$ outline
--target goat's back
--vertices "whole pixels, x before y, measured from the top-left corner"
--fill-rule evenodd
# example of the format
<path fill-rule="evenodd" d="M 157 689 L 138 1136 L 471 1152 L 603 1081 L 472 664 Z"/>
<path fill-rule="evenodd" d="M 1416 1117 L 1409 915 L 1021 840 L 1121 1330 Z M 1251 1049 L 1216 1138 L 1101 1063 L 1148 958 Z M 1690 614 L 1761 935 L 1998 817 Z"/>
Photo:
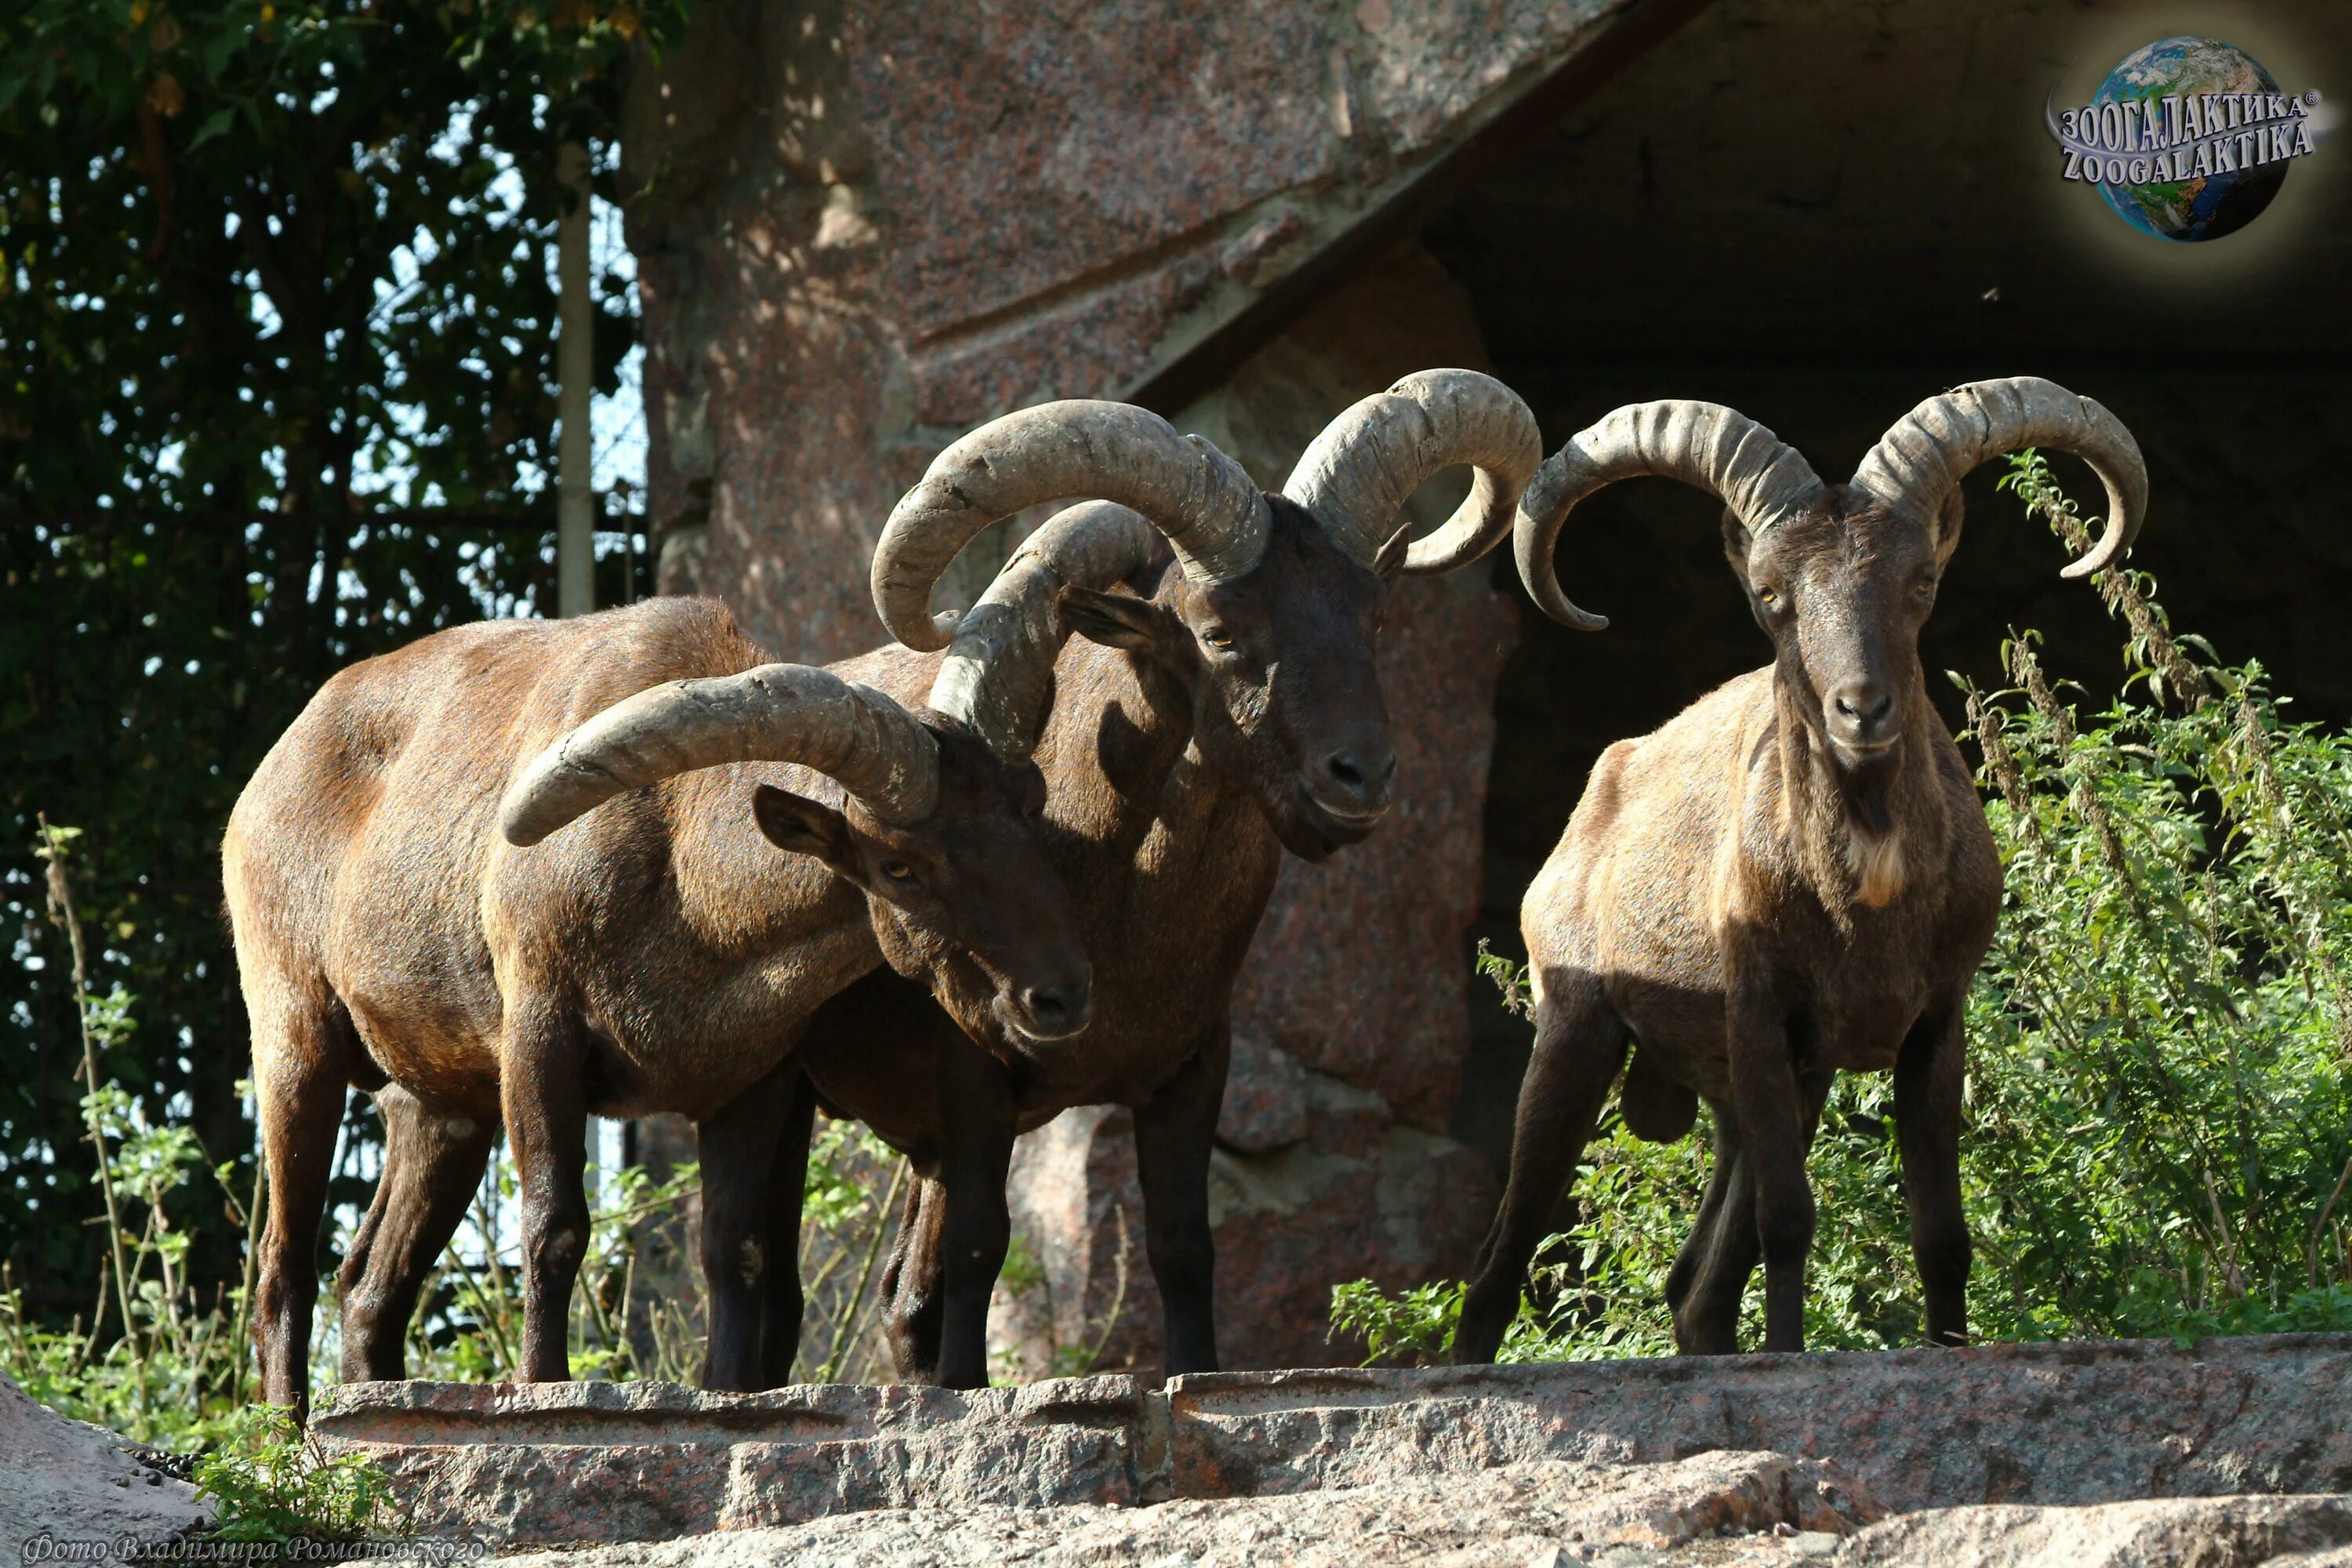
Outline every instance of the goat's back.
<path fill-rule="evenodd" d="M 495 1030 L 499 1006 L 482 924 L 485 868 L 497 849 L 498 802 L 519 770 L 562 732 L 625 697 L 667 680 L 737 671 L 762 658 L 716 601 L 663 598 L 571 621 L 492 621 L 453 627 L 341 670 L 323 686 L 263 760 L 233 809 L 223 847 L 226 896 L 247 994 L 272 984 L 350 989 L 341 971 L 355 964 L 371 973 L 431 977 L 432 984 L 405 986 L 404 1005 L 442 1010 L 424 1029 L 441 1037 Z"/>

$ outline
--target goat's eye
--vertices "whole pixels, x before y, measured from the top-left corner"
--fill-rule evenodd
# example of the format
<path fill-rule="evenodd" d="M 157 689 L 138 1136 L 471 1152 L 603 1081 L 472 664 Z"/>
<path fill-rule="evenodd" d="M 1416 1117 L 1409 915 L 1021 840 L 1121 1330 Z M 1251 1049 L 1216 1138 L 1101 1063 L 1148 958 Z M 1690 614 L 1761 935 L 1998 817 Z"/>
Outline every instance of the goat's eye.
<path fill-rule="evenodd" d="M 1208 629 L 1202 634 L 1202 640 L 1211 647 L 1220 650 L 1228 650 L 1234 647 L 1234 638 L 1222 626 Z"/>
<path fill-rule="evenodd" d="M 1767 609 L 1777 608 L 1781 601 L 1779 591 L 1769 585 L 1758 588 L 1758 598 L 1760 605 Z"/>
<path fill-rule="evenodd" d="M 1937 587 L 1937 581 L 1931 578 L 1920 580 L 1914 587 L 1915 596 L 1924 601 L 1933 596 Z"/>
<path fill-rule="evenodd" d="M 913 879 L 914 874 L 910 866 L 901 859 L 884 859 L 880 868 L 884 875 L 894 882 L 908 882 Z"/>

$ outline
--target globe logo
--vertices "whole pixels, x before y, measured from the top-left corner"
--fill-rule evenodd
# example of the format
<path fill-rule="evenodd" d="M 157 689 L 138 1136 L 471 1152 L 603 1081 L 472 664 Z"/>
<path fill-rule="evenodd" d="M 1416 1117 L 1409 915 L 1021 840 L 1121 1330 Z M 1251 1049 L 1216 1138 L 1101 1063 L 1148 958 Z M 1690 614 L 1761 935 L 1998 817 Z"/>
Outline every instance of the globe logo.
<path fill-rule="evenodd" d="M 2186 244 L 2215 239 L 2240 230 L 2266 210 L 2283 186 L 2289 162 L 2315 151 L 2310 118 L 2322 98 L 2316 90 L 2287 95 L 2261 64 L 2230 43 L 2178 36 L 2149 44 L 2131 53 L 2108 74 L 2088 106 L 2062 112 L 2047 109 L 2049 129 L 2065 153 L 2064 178 L 2095 184 L 2110 209 L 2143 234 Z"/>

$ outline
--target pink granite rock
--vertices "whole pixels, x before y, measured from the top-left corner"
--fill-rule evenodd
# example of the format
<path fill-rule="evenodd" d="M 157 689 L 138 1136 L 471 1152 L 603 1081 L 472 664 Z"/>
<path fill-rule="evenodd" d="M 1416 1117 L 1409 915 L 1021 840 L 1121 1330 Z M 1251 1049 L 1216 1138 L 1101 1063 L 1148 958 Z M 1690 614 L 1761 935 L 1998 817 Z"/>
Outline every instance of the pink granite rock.
<path fill-rule="evenodd" d="M 1307 1079 L 1305 1070 L 1290 1053 L 1245 1035 L 1233 1038 L 1227 1081 L 1216 1132 L 1217 1142 L 1234 1152 L 1246 1155 L 1268 1154 L 1301 1142 L 1307 1135 L 1308 1107 Z"/>
<path fill-rule="evenodd" d="M 933 1388 L 810 1384 L 748 1395 L 714 1394 L 664 1383 L 464 1385 L 410 1382 L 345 1384 L 330 1392 L 312 1416 L 311 1430 L 329 1451 L 362 1454 L 388 1476 L 413 1531 L 520 1543 L 646 1539 L 793 1523 L 834 1513 L 886 1508 L 1130 1504 L 1161 1464 L 1164 1446 L 1133 1378 L 1106 1377 L 960 1393 Z"/>
<path fill-rule="evenodd" d="M 751 1568 L 755 1565 L 856 1563 L 906 1568 L 994 1568 L 1012 1561 L 1044 1568 L 1096 1568 L 1106 1563 L 1249 1564 L 1254 1568 L 1512 1568 L 1602 1561 L 1612 1568 L 1682 1563 L 1794 1565 L 1806 1560 L 1798 1543 L 1833 1542 L 1879 1512 L 1865 1493 L 1835 1467 L 1766 1454 L 1719 1454 L 1652 1466 L 1604 1467 L 1554 1461 L 1508 1466 L 1472 1476 L 1272 1499 L 1173 1501 L 1143 1509 L 918 1508 L 827 1519 L 796 1529 L 502 1560 L 519 1568 Z"/>
<path fill-rule="evenodd" d="M 1986 1506 L 1930 1510 L 1884 1521 L 1853 1538 L 1838 1558 L 1843 1568 L 2001 1568 L 2028 1563 L 2069 1568 L 2313 1568 L 2352 1562 L 2352 1498 L 2298 1495 L 2136 1501 L 2080 1508 Z"/>
<path fill-rule="evenodd" d="M 1171 1381 L 1173 1483 L 1178 1495 L 1232 1495 L 1354 1486 L 1545 1457 L 1651 1461 L 1721 1447 L 1837 1458 L 1890 1508 L 1903 1511 L 1992 1501 L 2074 1505 L 2155 1497 L 2352 1491 L 2352 1425 L 2343 1418 L 2352 1381 L 2352 1334 L 2204 1340 L 2183 1351 L 2166 1342 L 1992 1344 L 1964 1349 L 1740 1356 L 1421 1370 L 1208 1374 Z"/>
<path fill-rule="evenodd" d="M 1217 1251 L 1217 1331 L 1223 1363 L 1236 1367 L 1353 1363 L 1362 1350 L 1328 1340 L 1329 1297 L 1334 1283 L 1367 1277 L 1391 1290 L 1465 1273 L 1496 1194 L 1486 1163 L 1453 1141 L 1393 1123 L 1384 1104 L 1369 1093 L 1311 1072 L 1304 1075 L 1305 1138 L 1271 1152 L 1253 1155 L 1221 1147 L 1211 1158 L 1211 1210 Z M 1134 1160 L 1131 1114 L 1120 1108 L 1087 1107 L 1068 1112 L 1017 1143 L 1011 1183 L 1014 1232 L 1037 1265 L 1033 1280 L 1001 1284 L 992 1319 L 992 1342 L 1003 1371 L 1024 1377 L 1092 1367 L 1131 1367 L 1150 1377 L 1160 1368 L 1160 1303 L 1144 1257 L 1143 1211 Z"/>

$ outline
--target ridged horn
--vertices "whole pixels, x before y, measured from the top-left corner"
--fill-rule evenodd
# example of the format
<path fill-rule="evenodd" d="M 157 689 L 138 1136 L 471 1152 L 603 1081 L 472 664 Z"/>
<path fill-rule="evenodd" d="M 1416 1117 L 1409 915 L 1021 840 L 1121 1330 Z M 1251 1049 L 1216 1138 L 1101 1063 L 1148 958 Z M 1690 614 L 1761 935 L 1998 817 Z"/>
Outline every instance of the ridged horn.
<path fill-rule="evenodd" d="M 1543 458 L 1539 428 L 1523 400 L 1496 378 L 1469 370 L 1437 368 L 1405 377 L 1384 393 L 1361 400 L 1333 419 L 1302 455 L 1285 484 L 1283 493 L 1316 516 L 1330 537 L 1360 563 L 1370 566 L 1407 500 L 1423 482 L 1445 468 L 1465 463 L 1476 469 L 1473 490 L 1444 525 L 1411 545 L 1402 567 L 1408 573 L 1441 573 L 1466 565 L 1488 552 L 1510 531 L 1519 495 Z"/>
<path fill-rule="evenodd" d="M 1595 490 L 1618 480 L 1649 475 L 1673 478 L 1718 496 L 1753 533 L 1764 531 L 1802 506 L 1822 488 L 1809 463 L 1766 427 L 1728 407 L 1699 401 L 1675 399 L 1621 406 L 1574 437 L 1541 466 L 1522 497 L 1514 531 L 1517 566 L 1528 592 L 1552 618 L 1580 630 L 1602 629 L 1608 618 L 1580 610 L 1559 587 L 1555 574 L 1553 552 L 1569 511 Z"/>
<path fill-rule="evenodd" d="M 1087 501 L 1059 512 L 1024 542 L 963 619 L 930 689 L 929 707 L 973 729 L 998 756 L 1025 761 L 1033 751 L 1051 707 L 1055 688 L 1054 667 L 1069 632 L 1061 610 L 1062 594 L 1072 585 L 1105 590 L 1146 566 L 1153 555 L 1154 530 L 1141 513 L 1108 501 Z"/>
<path fill-rule="evenodd" d="M 939 773 L 936 739 L 886 694 L 810 667 L 778 663 L 728 676 L 675 681 L 637 693 L 599 712 L 547 747 L 509 787 L 500 805 L 499 827 L 510 844 L 531 846 L 609 798 L 686 772 L 730 763 L 769 761 L 796 763 L 833 778 L 883 821 L 919 821 L 936 805 Z"/>
<path fill-rule="evenodd" d="M 1001 417 L 968 434 L 938 456 L 921 481 L 894 508 L 874 557 L 871 580 L 875 605 L 888 631 L 909 648 L 929 649 L 950 646 L 960 617 L 929 614 L 930 593 L 952 559 L 979 530 L 1027 507 L 1061 499 L 1099 498 L 1131 508 L 1168 538 L 1186 574 L 1210 584 L 1244 574 L 1257 564 L 1271 521 L 1266 499 L 1237 462 L 1199 437 L 1179 435 L 1166 421 L 1140 407 L 1104 401 L 1075 400 L 1045 404 Z"/>
<path fill-rule="evenodd" d="M 1861 462 L 1852 486 L 1919 517 L 1936 535 L 1939 555 L 1948 544 L 1942 535 L 1947 505 L 1965 474 L 1990 458 L 2025 447 L 2048 447 L 2079 457 L 2095 469 L 2107 491 L 2107 511 L 2103 536 L 2090 551 L 2063 569 L 2062 576 L 2077 579 L 2110 566 L 2128 551 L 2144 520 L 2148 484 L 2143 456 L 2129 431 L 2100 405 L 2040 377 L 2014 377 L 1969 383 L 1921 403 L 1889 429 Z"/>

